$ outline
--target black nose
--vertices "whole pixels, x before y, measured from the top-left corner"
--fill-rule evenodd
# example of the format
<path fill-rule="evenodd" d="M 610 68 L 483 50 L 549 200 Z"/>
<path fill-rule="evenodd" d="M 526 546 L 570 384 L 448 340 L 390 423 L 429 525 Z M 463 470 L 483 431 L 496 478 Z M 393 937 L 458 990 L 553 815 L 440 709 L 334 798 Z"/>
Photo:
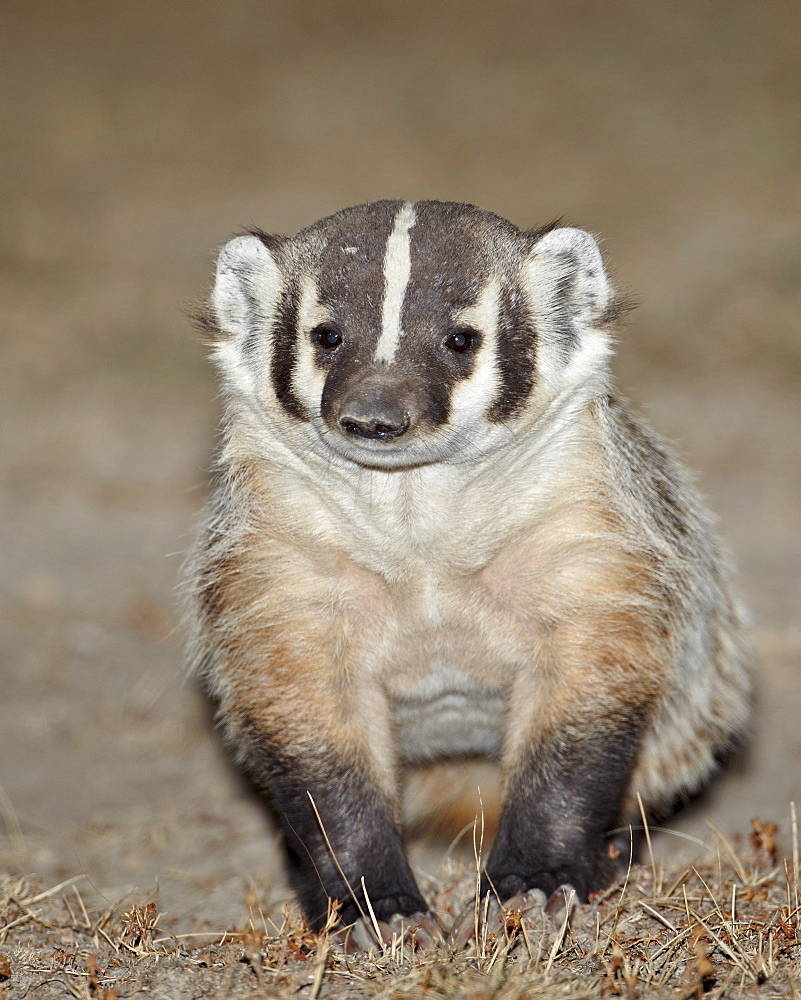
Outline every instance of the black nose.
<path fill-rule="evenodd" d="M 380 440 L 386 440 L 398 438 L 406 432 L 411 424 L 407 413 L 382 411 L 380 412 L 353 412 L 341 413 L 338 419 L 339 425 L 344 432 L 351 436 Z"/>
<path fill-rule="evenodd" d="M 350 383 L 343 391 L 338 401 L 335 418 L 338 431 L 346 437 L 390 443 L 398 439 L 416 426 L 417 407 L 414 382 L 405 376 L 379 371 L 378 373 L 369 373 Z"/>

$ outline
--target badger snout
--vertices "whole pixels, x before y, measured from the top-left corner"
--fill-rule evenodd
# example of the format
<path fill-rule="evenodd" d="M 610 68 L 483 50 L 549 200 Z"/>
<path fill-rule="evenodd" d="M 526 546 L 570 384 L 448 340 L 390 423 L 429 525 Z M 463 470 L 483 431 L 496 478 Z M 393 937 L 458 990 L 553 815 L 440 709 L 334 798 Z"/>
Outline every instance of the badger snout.
<path fill-rule="evenodd" d="M 345 388 L 336 408 L 336 421 L 338 430 L 347 437 L 367 438 L 377 441 L 391 441 L 404 435 L 412 425 L 417 409 L 413 403 L 411 387 L 406 379 L 400 380 L 378 375 L 360 379 Z"/>
<path fill-rule="evenodd" d="M 432 372 L 419 366 L 382 365 L 354 369 L 342 367 L 330 371 L 323 389 L 320 414 L 332 435 L 328 442 L 337 450 L 358 462 L 386 464 L 393 468 L 405 462 L 416 462 L 428 451 L 430 438 L 448 419 L 447 386 L 444 379 L 432 377 Z"/>
<path fill-rule="evenodd" d="M 414 378 L 379 372 L 351 381 L 332 392 L 328 400 L 324 400 L 323 410 L 329 409 L 328 421 L 335 424 L 337 431 L 348 439 L 358 438 L 379 442 L 393 442 L 416 429 L 422 414 L 422 402 L 420 389 Z"/>

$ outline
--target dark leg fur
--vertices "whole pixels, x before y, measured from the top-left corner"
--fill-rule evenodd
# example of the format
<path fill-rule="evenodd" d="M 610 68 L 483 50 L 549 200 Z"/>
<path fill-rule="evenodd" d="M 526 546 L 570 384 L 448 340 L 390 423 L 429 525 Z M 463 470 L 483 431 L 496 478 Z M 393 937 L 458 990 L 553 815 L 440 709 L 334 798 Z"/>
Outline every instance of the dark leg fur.
<path fill-rule="evenodd" d="M 291 758 L 282 753 L 264 751 L 258 766 L 252 769 L 257 785 L 269 794 L 284 832 L 291 879 L 309 922 L 318 930 L 325 922 L 329 897 L 341 900 L 341 922 L 348 924 L 367 913 L 362 878 L 376 919 L 386 921 L 396 914 L 405 916 L 428 911 L 406 859 L 402 839 L 385 794 L 362 772 L 341 762 L 332 754 Z"/>
<path fill-rule="evenodd" d="M 615 865 L 606 850 L 610 832 L 619 821 L 620 807 L 631 773 L 638 742 L 638 724 L 626 719 L 612 733 L 607 722 L 602 732 L 564 737 L 534 749 L 511 777 L 497 835 L 482 884 L 482 892 L 496 892 L 501 901 L 536 887 L 548 895 L 565 883 L 573 887 L 581 900 L 586 900 L 588 893 L 603 888 L 614 877 Z"/>

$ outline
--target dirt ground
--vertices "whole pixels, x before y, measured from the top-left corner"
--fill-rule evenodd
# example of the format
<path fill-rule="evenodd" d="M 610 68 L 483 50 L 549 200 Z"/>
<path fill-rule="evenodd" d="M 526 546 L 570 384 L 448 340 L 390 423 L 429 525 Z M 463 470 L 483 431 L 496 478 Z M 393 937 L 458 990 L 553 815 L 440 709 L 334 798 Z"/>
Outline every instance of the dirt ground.
<path fill-rule="evenodd" d="M 2 83 L 0 416 L 2 420 L 0 536 L 0 864 L 9 873 L 38 875 L 45 886 L 82 874 L 84 898 L 98 906 L 131 890 L 142 904 L 153 899 L 174 931 L 221 930 L 287 898 L 273 827 L 225 759 L 202 697 L 183 679 L 175 583 L 204 495 L 218 412 L 215 383 L 185 310 L 205 295 L 216 246 L 246 224 L 288 233 L 343 206 L 381 197 L 430 197 L 473 202 L 529 226 L 560 216 L 601 235 L 615 279 L 641 303 L 621 333 L 616 370 L 623 389 L 696 470 L 730 547 L 752 617 L 760 668 L 758 717 L 750 751 L 712 792 L 672 821 L 654 845 L 668 863 L 710 837 L 710 821 L 729 837 L 746 836 L 753 816 L 779 823 L 779 848 L 789 852 L 789 802 L 801 800 L 801 7 L 780 3 L 514 2 L 232 2 L 29 2 L 4 5 L 0 20 L 0 79 Z M 437 851 L 420 844 L 414 857 L 434 865 Z"/>

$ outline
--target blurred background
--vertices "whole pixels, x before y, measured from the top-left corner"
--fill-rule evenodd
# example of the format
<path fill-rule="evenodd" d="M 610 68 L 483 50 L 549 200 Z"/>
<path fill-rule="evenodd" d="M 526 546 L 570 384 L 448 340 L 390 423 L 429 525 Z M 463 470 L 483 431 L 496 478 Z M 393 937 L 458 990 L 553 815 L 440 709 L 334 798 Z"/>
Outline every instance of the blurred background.
<path fill-rule="evenodd" d="M 382 197 L 471 201 L 528 227 L 559 217 L 599 234 L 616 282 L 641 303 L 621 332 L 616 371 L 623 390 L 696 469 L 730 545 L 753 616 L 761 671 L 758 727 L 750 754 L 703 801 L 670 824 L 687 835 L 708 837 L 710 819 L 728 836 L 747 836 L 752 816 L 779 822 L 786 846 L 790 799 L 801 807 L 801 395 L 801 7 L 784 3 L 605 0 L 454 2 L 323 0 L 287 2 L 27 2 L 3 4 L 0 28 L 2 230 L 0 234 L 2 492 L 0 502 L 0 864 L 53 881 L 82 873 L 109 899 L 133 886 L 154 894 L 173 918 L 225 925 L 256 899 L 265 906 L 283 894 L 272 828 L 226 763 L 203 701 L 182 676 L 175 580 L 203 498 L 220 406 L 204 349 L 185 312 L 206 295 L 216 248 L 245 225 L 288 234 L 344 206 Z M 660 844 L 666 855 L 689 842 L 665 835 Z"/>

